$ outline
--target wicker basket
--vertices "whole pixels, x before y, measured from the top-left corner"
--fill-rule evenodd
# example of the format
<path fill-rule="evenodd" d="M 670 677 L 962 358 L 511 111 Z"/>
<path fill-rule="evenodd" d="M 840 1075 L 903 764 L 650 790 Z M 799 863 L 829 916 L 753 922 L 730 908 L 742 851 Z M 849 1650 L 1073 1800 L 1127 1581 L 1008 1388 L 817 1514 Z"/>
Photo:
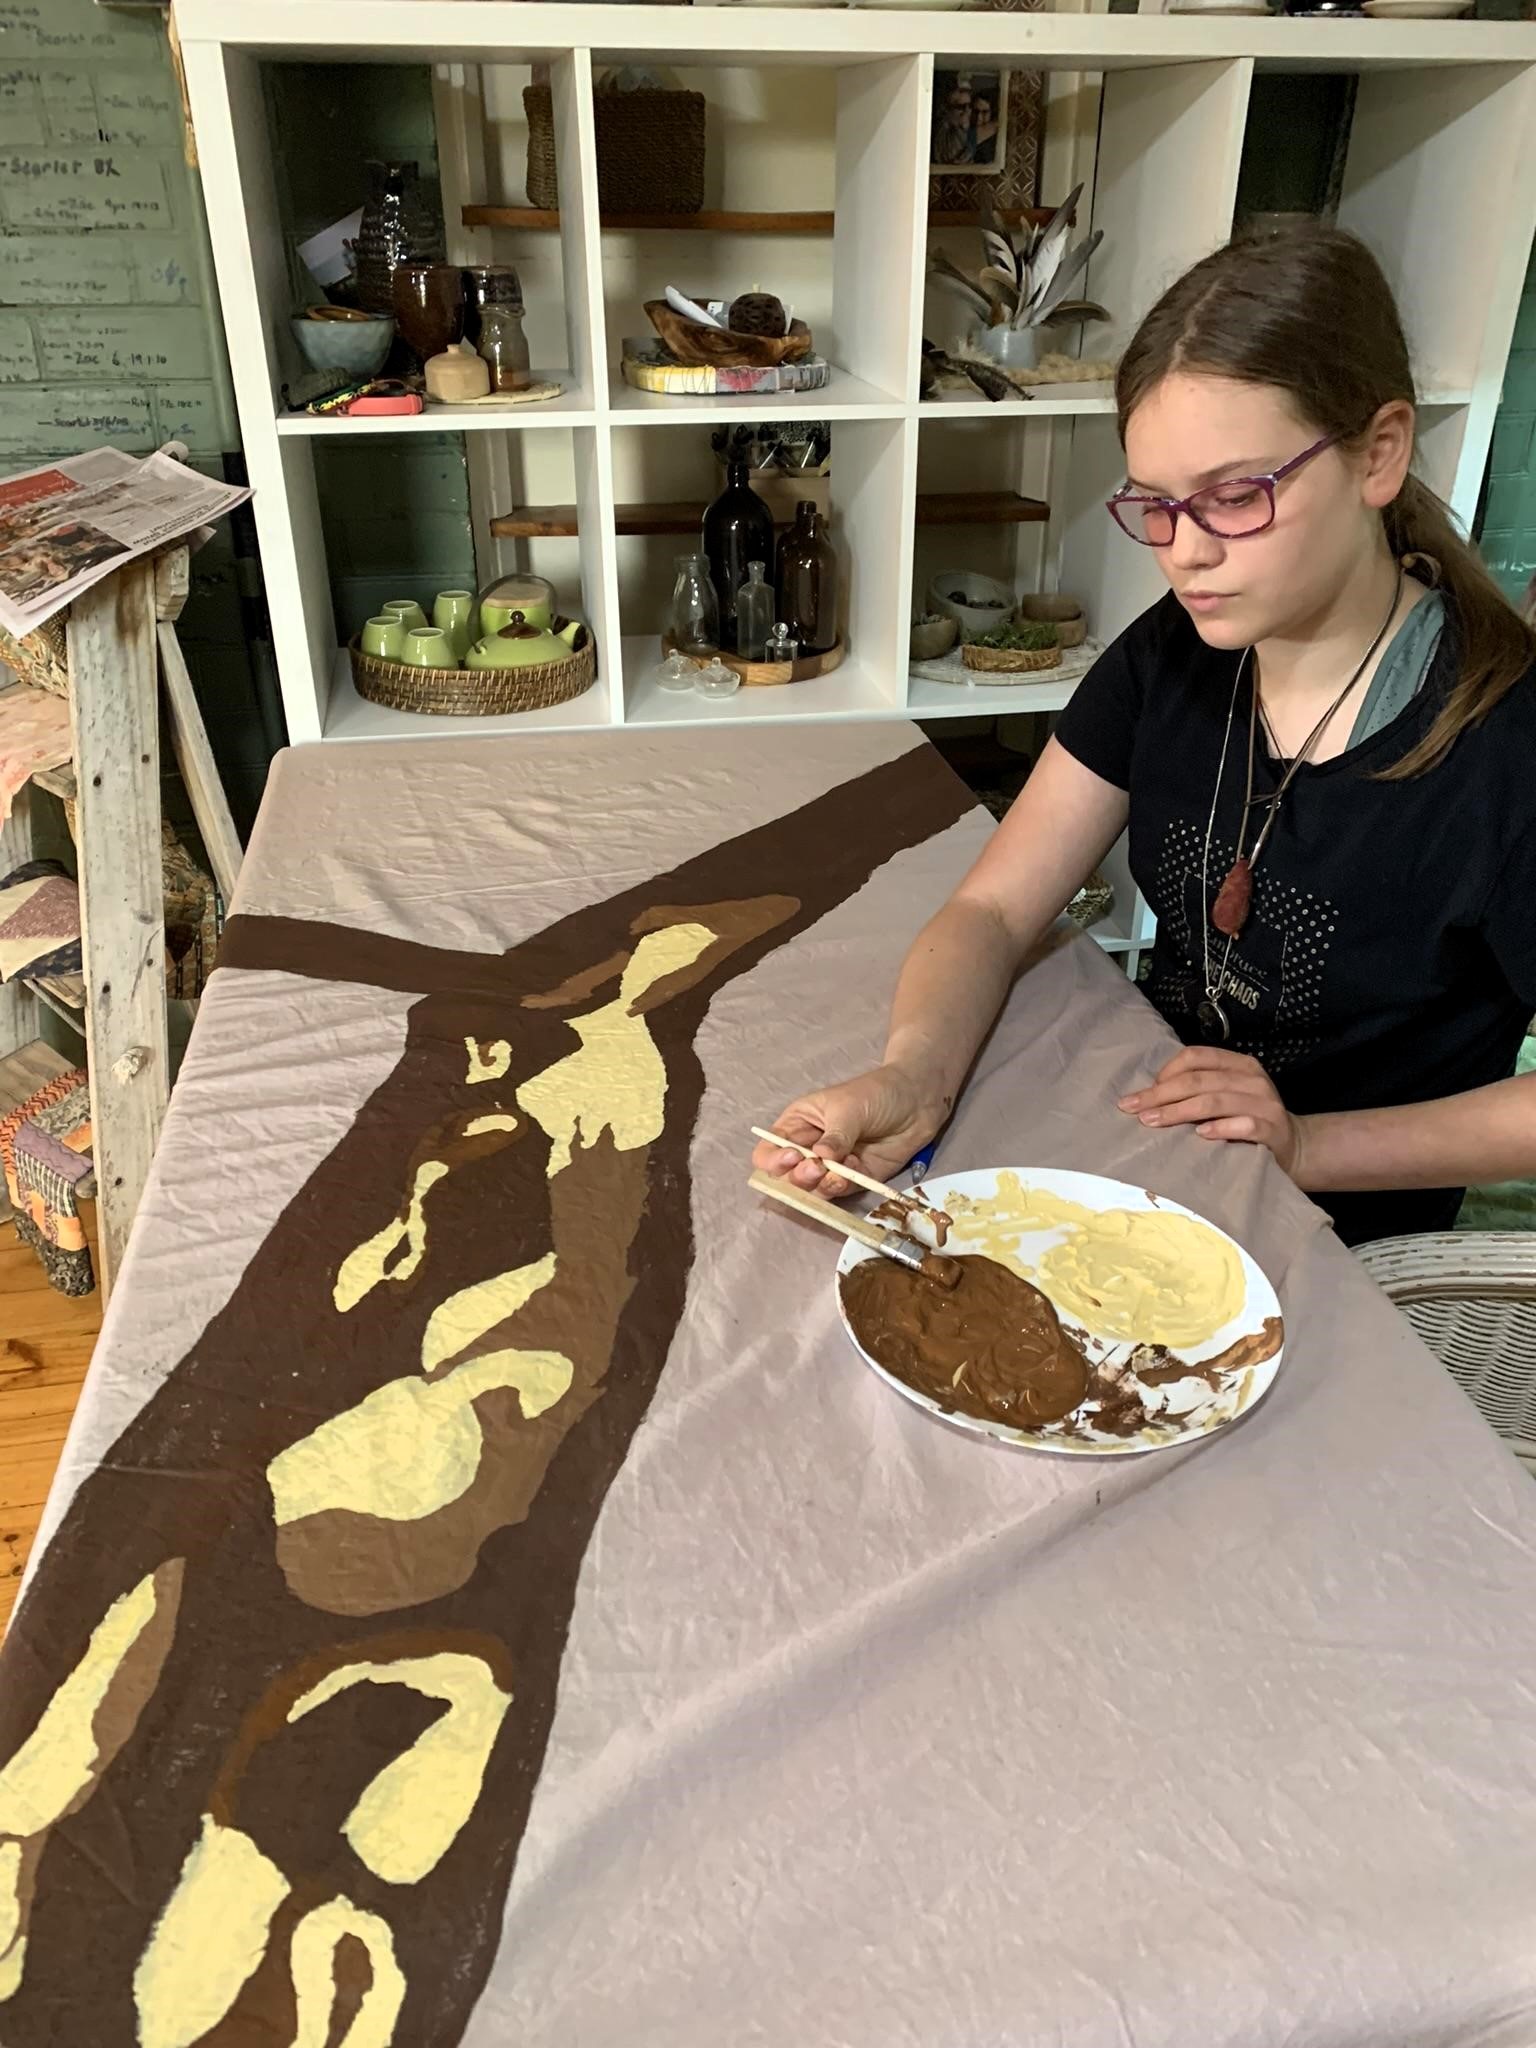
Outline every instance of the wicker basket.
<path fill-rule="evenodd" d="M 964 664 L 968 669 L 986 673 L 1028 673 L 1046 670 L 1061 665 L 1061 650 L 1059 646 L 1037 650 L 991 648 L 967 642 L 961 649 Z"/>
<path fill-rule="evenodd" d="M 582 694 L 593 684 L 597 671 L 595 643 L 589 631 L 582 645 L 566 659 L 545 664 L 472 670 L 419 666 L 364 654 L 356 637 L 349 646 L 353 678 L 360 696 L 388 708 L 412 713 L 474 717 L 511 714 L 557 706 Z"/>
<path fill-rule="evenodd" d="M 705 98 L 701 92 L 669 89 L 646 89 L 627 92 L 598 92 L 593 95 L 599 200 L 602 209 L 623 213 L 694 214 L 704 204 Z M 528 125 L 527 196 L 533 208 L 558 209 L 557 162 L 551 89 L 545 84 L 524 88 L 524 106 Z"/>
<path fill-rule="evenodd" d="M 1082 645 L 1086 638 L 1086 619 L 1081 605 L 1071 597 L 1047 593 L 1026 595 L 1019 603 L 1017 616 L 1022 620 L 1056 625 L 1059 647 L 1072 648 Z"/>
<path fill-rule="evenodd" d="M 65 698 L 70 694 L 67 643 L 64 618 L 55 617 L 18 640 L 0 628 L 0 661 L 14 670 L 19 680 Z"/>

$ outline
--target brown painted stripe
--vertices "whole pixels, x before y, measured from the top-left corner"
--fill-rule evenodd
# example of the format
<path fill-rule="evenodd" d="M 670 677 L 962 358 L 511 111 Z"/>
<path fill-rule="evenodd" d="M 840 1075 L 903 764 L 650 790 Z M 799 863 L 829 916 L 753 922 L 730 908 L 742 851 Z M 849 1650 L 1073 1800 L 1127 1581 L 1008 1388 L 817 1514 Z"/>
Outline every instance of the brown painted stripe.
<path fill-rule="evenodd" d="M 279 1217 L 227 1303 L 77 1492 L 0 1655 L 0 1758 L 23 1742 L 109 1603 L 169 1557 L 187 1560 L 175 1635 L 155 1693 L 93 1798 L 54 1830 L 41 1856 L 23 1987 L 0 2011 L 5 2048 L 133 2043 L 132 1973 L 210 1805 L 247 1830 L 295 1884 L 282 1923 L 338 1892 L 389 1921 L 410 1989 L 395 2038 L 399 2048 L 448 2048 L 458 2040 L 498 1952 L 503 1903 L 544 1754 L 580 1563 L 605 1496 L 655 1391 L 684 1303 L 692 1254 L 688 1158 L 703 1082 L 692 1039 L 715 991 L 842 903 L 893 855 L 944 830 L 972 806 L 969 795 L 925 744 L 781 818 L 535 934 L 505 955 L 494 991 L 489 961 L 296 921 L 246 920 L 238 957 L 323 979 L 431 989 L 412 1009 L 403 1057 Z M 430 1253 L 412 1283 L 377 1289 L 344 1318 L 332 1307 L 331 1284 L 341 1257 L 380 1225 L 429 1129 L 512 1107 L 517 1086 L 576 1044 L 561 1014 L 519 1005 L 623 950 L 653 907 L 772 897 L 798 904 L 646 1016 L 668 1071 L 666 1130 L 648 1152 L 646 1201 L 626 1257 L 629 1286 L 597 1395 L 556 1451 L 523 1519 L 494 1532 L 458 1590 L 378 1621 L 341 1617 L 296 1599 L 278 1568 L 265 1470 L 271 1457 L 386 1382 L 416 1370 L 427 1316 L 451 1292 L 551 1249 L 547 1142 L 538 1131 L 465 1161 L 435 1190 Z M 316 1673 L 344 1661 L 479 1644 L 516 1689 L 477 1807 L 437 1868 L 408 1889 L 380 1881 L 353 1854 L 339 1827 L 364 1785 L 423 1728 L 423 1700 L 396 1687 L 358 1686 L 291 1728 L 276 1707 Z M 290 2038 L 292 2003 L 281 1945 L 274 1947 L 210 2042 L 240 2048 Z M 466 1083 L 463 1037 L 511 1039 L 514 1065 L 502 1082 Z"/>

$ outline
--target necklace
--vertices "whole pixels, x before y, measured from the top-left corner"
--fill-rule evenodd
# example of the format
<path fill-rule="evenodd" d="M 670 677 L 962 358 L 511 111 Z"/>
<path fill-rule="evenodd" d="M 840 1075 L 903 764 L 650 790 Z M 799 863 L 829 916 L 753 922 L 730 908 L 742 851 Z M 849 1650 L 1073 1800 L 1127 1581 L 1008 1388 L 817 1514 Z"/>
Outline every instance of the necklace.
<path fill-rule="evenodd" d="M 1396 613 L 1403 589 L 1403 567 L 1399 565 L 1393 595 L 1384 619 L 1357 666 L 1290 761 L 1273 795 L 1254 799 L 1254 787 L 1260 695 L 1256 677 L 1251 687 L 1245 786 L 1236 855 L 1220 885 L 1202 927 L 1203 998 L 1196 1006 L 1196 1017 L 1205 1033 L 1225 1041 L 1231 1036 L 1230 1022 L 1221 999 L 1228 991 L 1228 969 L 1233 946 L 1246 922 L 1252 901 L 1254 869 L 1269 838 L 1284 797 L 1321 736 L 1376 655 Z M 1211 845 L 1239 694 L 1253 652 L 1246 648 L 1237 665 L 1207 826 L 1202 867 L 1202 887 L 1208 884 Z M 1211 927 L 1227 940 L 1218 971 L 1212 972 Z M 1251 850 L 1247 850 L 1247 836 L 1255 808 L 1266 807 L 1266 816 Z"/>

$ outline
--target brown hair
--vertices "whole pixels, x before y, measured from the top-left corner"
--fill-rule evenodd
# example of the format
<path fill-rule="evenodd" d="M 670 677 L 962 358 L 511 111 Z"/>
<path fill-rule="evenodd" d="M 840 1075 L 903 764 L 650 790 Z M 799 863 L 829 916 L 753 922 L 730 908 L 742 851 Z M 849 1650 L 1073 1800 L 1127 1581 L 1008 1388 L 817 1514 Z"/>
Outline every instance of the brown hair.
<path fill-rule="evenodd" d="M 1416 399 L 1409 354 L 1393 295 L 1377 261 L 1357 237 L 1319 223 L 1271 237 L 1235 240 L 1198 263 L 1171 286 L 1144 319 L 1118 365 L 1116 398 L 1122 441 L 1132 412 L 1154 386 L 1174 370 L 1202 371 L 1284 390 L 1303 420 L 1346 441 L 1361 439 L 1382 406 Z M 1536 633 L 1504 596 L 1472 547 L 1460 537 L 1442 500 L 1412 474 L 1383 516 L 1387 542 L 1398 560 L 1421 554 L 1432 562 L 1454 609 L 1460 656 L 1458 675 L 1430 731 L 1386 775 L 1396 779 L 1422 773 L 1443 759 L 1463 729 L 1478 723 L 1536 662 Z"/>

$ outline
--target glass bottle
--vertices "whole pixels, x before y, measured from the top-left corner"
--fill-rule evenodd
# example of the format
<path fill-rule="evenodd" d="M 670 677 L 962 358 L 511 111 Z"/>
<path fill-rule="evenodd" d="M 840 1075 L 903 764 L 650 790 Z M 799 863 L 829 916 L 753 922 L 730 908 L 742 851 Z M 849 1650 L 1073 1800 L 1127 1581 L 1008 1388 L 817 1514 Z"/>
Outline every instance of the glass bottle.
<path fill-rule="evenodd" d="M 476 344 L 477 352 L 490 368 L 492 392 L 524 389 L 532 382 L 529 349 L 523 327 L 523 308 L 508 302 L 484 303 L 479 310 L 479 335 Z"/>
<path fill-rule="evenodd" d="M 671 641 L 678 651 L 689 654 L 712 653 L 719 645 L 719 608 L 708 562 L 703 555 L 683 555 L 676 559 L 677 574 L 669 612 L 668 624 Z"/>
<path fill-rule="evenodd" d="M 378 162 L 370 160 L 366 165 L 368 190 L 359 227 L 356 249 L 356 283 L 358 302 L 364 309 L 385 314 L 393 312 L 393 273 L 403 265 L 441 263 L 445 251 L 442 219 L 429 207 L 420 189 L 417 161 Z"/>
<path fill-rule="evenodd" d="M 777 582 L 778 614 L 804 655 L 817 655 L 831 650 L 838 640 L 838 564 L 822 518 L 813 501 L 801 501 L 797 508 L 796 522 L 780 543 Z"/>
<path fill-rule="evenodd" d="M 510 304 L 522 309 L 524 303 L 519 275 L 514 266 L 500 264 L 471 266 L 464 268 L 465 340 L 478 349 L 483 311 L 489 305 Z"/>
<path fill-rule="evenodd" d="M 739 589 L 737 597 L 737 642 L 740 655 L 751 662 L 766 659 L 768 638 L 774 623 L 774 590 L 764 580 L 765 562 L 753 560 L 748 566 L 748 579 Z"/>
<path fill-rule="evenodd" d="M 733 651 L 737 648 L 737 597 L 747 580 L 750 562 L 772 560 L 773 519 L 764 501 L 751 489 L 748 463 L 733 458 L 728 464 L 726 488 L 706 510 L 703 521 L 703 546 L 719 602 L 721 647 Z"/>

